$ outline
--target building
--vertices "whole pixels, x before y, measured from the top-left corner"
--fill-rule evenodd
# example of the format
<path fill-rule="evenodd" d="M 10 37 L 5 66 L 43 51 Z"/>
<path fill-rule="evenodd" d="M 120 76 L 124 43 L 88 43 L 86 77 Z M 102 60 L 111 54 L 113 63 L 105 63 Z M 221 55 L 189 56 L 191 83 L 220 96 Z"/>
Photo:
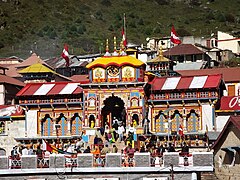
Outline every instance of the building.
<path fill-rule="evenodd" d="M 230 50 L 234 53 L 238 55 L 240 55 L 240 38 L 234 36 L 228 33 L 223 32 L 219 31 L 217 33 L 217 47 L 223 50 Z"/>
<path fill-rule="evenodd" d="M 19 135 L 23 137 L 25 132 L 24 129 L 25 120 L 24 111 L 19 105 L 14 105 L 15 103 L 15 98 L 17 93 L 20 89 L 24 87 L 24 83 L 20 81 L 6 75 L 5 72 L 8 68 L 2 67 L 0 65 L 0 72 L 1 70 L 0 77 L 0 147 L 4 149 L 6 151 L 5 152 L 9 153 L 11 149 L 16 143 L 17 142 L 13 139 Z"/>
<path fill-rule="evenodd" d="M 226 88 L 223 92 L 223 96 L 221 97 L 221 101 L 219 101 L 218 108 L 215 112 L 216 114 L 216 131 L 222 131 L 223 128 L 229 118 L 230 115 L 235 115 L 239 114 L 240 107 L 238 101 L 238 100 L 240 93 L 240 69 L 239 67 L 236 67 L 232 68 L 218 68 L 210 69 L 194 70 L 176 71 L 183 76 L 198 76 L 207 75 L 218 74 L 222 74 L 223 80 L 225 83 Z"/>
<path fill-rule="evenodd" d="M 151 88 L 149 89 L 151 93 L 148 101 L 150 107 L 149 112 L 151 112 L 149 116 L 151 120 L 151 126 L 153 132 L 165 134 L 165 136 L 169 134 L 178 134 L 179 128 L 181 124 L 184 129 L 185 134 L 192 133 L 196 135 L 202 133 L 204 134 L 207 129 L 212 130 L 216 127 L 215 113 L 215 109 L 223 94 L 223 89 L 225 88 L 224 83 L 220 74 L 215 75 L 195 76 L 164 77 L 156 77 L 150 82 Z"/>
<path fill-rule="evenodd" d="M 88 64 L 86 67 L 89 71 L 88 80 L 84 84 L 81 80 L 73 82 L 52 82 L 30 83 L 25 86 L 17 95 L 18 100 L 20 105 L 27 109 L 26 116 L 27 126 L 26 124 L 27 136 L 29 138 L 39 137 L 37 138 L 60 136 L 64 140 L 76 136 L 80 136 L 83 129 L 91 135 L 93 129 L 97 129 L 108 123 L 111 128 L 113 120 L 117 119 L 119 123 L 123 123 L 127 127 L 131 125 L 135 119 L 137 125 L 141 125 L 141 121 L 144 117 L 145 111 L 144 86 L 146 84 L 144 81 L 145 64 L 141 61 L 131 56 L 126 55 L 124 51 L 118 53 L 115 48 L 112 54 L 107 51 L 105 55 Z"/>
<path fill-rule="evenodd" d="M 179 70 L 194 69 L 203 69 L 206 67 L 210 67 L 210 58 L 206 53 L 195 46 L 191 44 L 181 44 L 177 46 L 172 47 L 174 48 L 169 49 L 163 53 L 164 56 L 174 61 L 177 64 L 173 67 L 175 71 Z"/>
<path fill-rule="evenodd" d="M 213 145 L 212 148 L 214 151 L 214 158 L 215 172 L 218 178 L 221 179 L 227 179 L 225 178 L 231 179 L 232 177 L 239 178 L 239 171 L 240 159 L 239 155 L 240 147 L 240 117 L 238 116 L 230 116 L 228 120 L 216 141 Z"/>

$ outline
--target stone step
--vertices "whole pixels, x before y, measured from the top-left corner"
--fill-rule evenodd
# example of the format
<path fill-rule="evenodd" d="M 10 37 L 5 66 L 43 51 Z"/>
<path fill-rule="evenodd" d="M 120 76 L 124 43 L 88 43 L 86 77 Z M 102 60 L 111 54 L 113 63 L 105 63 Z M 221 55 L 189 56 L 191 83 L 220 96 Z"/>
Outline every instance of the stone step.
<path fill-rule="evenodd" d="M 210 172 L 208 173 L 205 172 L 201 173 L 201 180 L 218 180 L 218 179 L 214 172 Z"/>

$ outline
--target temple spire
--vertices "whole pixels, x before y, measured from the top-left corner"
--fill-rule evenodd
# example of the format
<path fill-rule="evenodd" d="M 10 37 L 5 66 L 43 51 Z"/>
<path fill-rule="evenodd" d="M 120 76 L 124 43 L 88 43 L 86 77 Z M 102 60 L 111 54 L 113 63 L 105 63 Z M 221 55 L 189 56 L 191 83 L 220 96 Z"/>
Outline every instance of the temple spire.
<path fill-rule="evenodd" d="M 111 53 L 110 55 L 109 50 L 108 39 L 106 39 L 106 52 L 104 56 L 111 56 Z"/>
<path fill-rule="evenodd" d="M 163 57 L 163 53 L 162 48 L 163 50 L 162 46 L 162 44 L 159 49 L 159 59 L 161 60 L 165 59 Z"/>
<path fill-rule="evenodd" d="M 120 49 L 121 47 L 120 51 L 120 55 L 125 56 L 123 55 L 127 55 L 125 51 L 125 47 L 123 41 L 121 41 L 120 44 Z"/>
<path fill-rule="evenodd" d="M 114 56 L 118 56 L 119 54 L 117 52 L 117 48 L 116 47 L 117 43 L 116 40 L 116 36 L 114 36 L 114 51 L 112 55 Z"/>

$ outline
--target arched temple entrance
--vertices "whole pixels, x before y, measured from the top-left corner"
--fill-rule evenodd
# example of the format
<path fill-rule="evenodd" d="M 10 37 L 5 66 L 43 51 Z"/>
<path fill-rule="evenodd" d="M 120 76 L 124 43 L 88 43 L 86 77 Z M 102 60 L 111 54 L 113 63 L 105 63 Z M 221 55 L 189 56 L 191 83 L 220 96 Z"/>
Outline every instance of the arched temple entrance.
<path fill-rule="evenodd" d="M 104 106 L 101 111 L 102 125 L 104 127 L 106 122 L 108 123 L 110 127 L 112 126 L 113 122 L 113 121 L 118 120 L 118 124 L 123 123 L 125 127 L 126 123 L 126 110 L 124 106 L 124 103 L 122 99 L 116 96 L 112 95 L 103 101 L 104 102 Z"/>

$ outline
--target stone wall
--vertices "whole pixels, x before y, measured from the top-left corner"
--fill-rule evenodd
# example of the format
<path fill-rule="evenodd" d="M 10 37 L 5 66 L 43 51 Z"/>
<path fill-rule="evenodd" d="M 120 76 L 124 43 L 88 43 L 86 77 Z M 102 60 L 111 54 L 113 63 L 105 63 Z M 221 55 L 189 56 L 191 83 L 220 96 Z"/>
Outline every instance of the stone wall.
<path fill-rule="evenodd" d="M 218 178 L 218 179 L 225 180 L 238 180 L 240 179 L 240 175 L 239 168 L 240 170 L 240 165 L 238 164 L 239 165 L 232 166 L 232 167 L 228 165 L 224 165 L 221 167 L 215 167 L 215 173 Z"/>

